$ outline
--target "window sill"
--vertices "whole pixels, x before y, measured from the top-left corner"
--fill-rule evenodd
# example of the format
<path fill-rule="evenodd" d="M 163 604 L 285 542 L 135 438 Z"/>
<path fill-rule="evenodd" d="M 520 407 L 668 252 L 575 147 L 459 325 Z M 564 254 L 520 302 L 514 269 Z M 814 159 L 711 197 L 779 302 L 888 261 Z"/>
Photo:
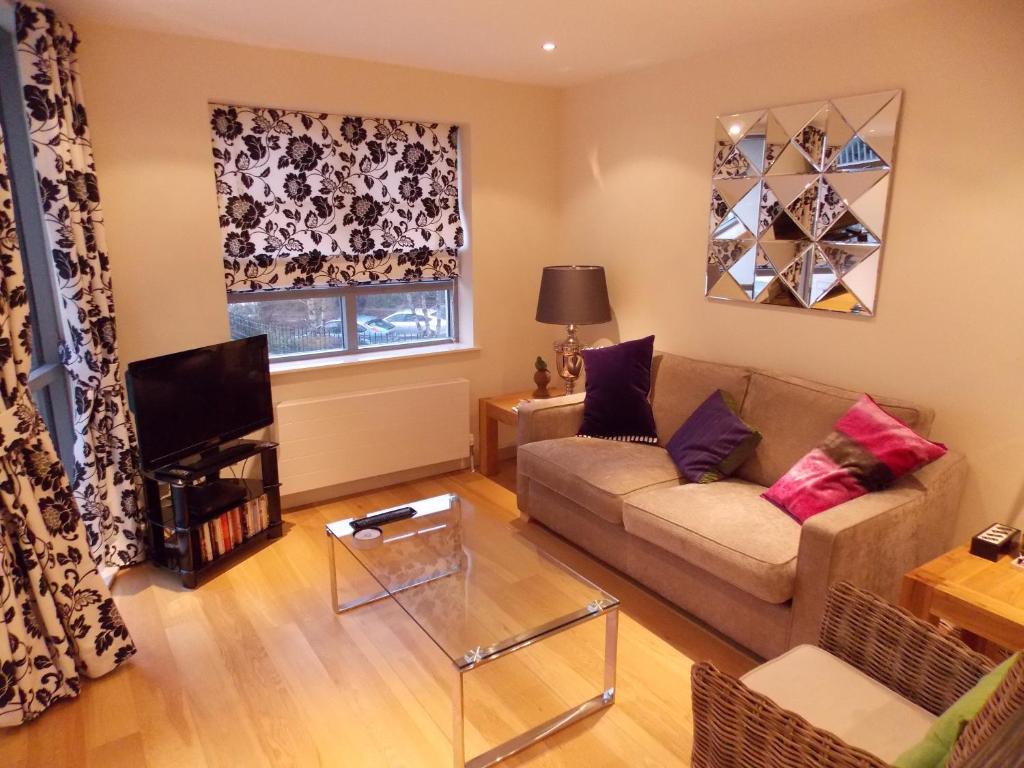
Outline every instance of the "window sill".
<path fill-rule="evenodd" d="M 349 366 L 391 362 L 480 351 L 480 348 L 469 344 L 454 343 L 450 344 L 416 347 L 403 350 L 402 349 L 359 353 L 293 361 L 270 362 L 270 372 L 272 376 Z"/>

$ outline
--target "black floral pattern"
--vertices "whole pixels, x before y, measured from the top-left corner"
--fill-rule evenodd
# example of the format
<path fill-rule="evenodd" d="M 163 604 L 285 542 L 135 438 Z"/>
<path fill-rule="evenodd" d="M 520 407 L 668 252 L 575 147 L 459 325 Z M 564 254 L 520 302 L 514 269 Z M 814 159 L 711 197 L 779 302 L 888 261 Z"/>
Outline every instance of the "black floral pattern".
<path fill-rule="evenodd" d="M 225 281 L 229 293 L 372 282 L 448 279 L 458 276 L 457 251 L 464 243 L 458 193 L 458 126 L 322 114 L 266 108 L 211 104 L 210 120 L 224 254 Z"/>
<path fill-rule="evenodd" d="M 114 306 L 99 191 L 77 65 L 78 38 L 74 28 L 58 19 L 52 10 L 34 2 L 18 3 L 16 13 L 19 64 L 48 239 L 57 274 L 63 332 L 63 361 L 69 376 L 73 396 L 76 438 L 73 490 L 85 523 L 92 553 L 100 562 L 117 567 L 144 560 L 143 516 L 139 503 L 135 436 L 128 412 L 117 350 Z M 242 126 L 235 111 L 227 109 L 213 120 L 225 137 L 238 136 Z M 261 209 L 253 200 L 254 213 Z"/>
<path fill-rule="evenodd" d="M 39 716 L 53 702 L 79 694 L 81 676 L 97 677 L 111 671 L 136 651 L 128 632 L 90 554 L 89 541 L 79 507 L 43 422 L 26 388 L 31 360 L 31 324 L 8 175 L 0 137 L 0 628 L 0 727 L 15 726 Z M 18 20 L 26 18 L 25 6 L 19 6 Z"/>

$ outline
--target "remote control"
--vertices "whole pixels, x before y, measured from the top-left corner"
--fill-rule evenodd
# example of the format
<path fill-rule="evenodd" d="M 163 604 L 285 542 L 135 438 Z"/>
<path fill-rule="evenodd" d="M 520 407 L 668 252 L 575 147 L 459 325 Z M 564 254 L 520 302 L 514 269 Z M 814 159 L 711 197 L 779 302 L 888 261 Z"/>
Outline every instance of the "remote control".
<path fill-rule="evenodd" d="M 363 518 L 353 520 L 349 523 L 353 531 L 358 531 L 364 528 L 381 526 L 388 523 L 411 518 L 415 516 L 416 512 L 414 508 L 408 506 L 381 513 L 374 514 Z"/>

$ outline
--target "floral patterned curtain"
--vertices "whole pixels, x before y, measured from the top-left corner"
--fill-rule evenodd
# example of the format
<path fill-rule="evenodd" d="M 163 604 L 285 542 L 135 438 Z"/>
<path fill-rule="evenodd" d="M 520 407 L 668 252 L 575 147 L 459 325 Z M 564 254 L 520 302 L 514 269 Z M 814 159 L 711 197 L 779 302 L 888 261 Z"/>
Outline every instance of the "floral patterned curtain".
<path fill-rule="evenodd" d="M 114 309 L 103 220 L 93 157 L 77 64 L 78 37 L 74 29 L 38 3 L 27 2 L 16 5 L 18 59 L 49 244 L 56 271 L 64 340 L 62 358 L 70 378 L 73 395 L 76 439 L 73 493 L 80 507 L 94 557 L 105 565 L 120 566 L 144 560 L 143 514 L 140 510 L 135 437 L 128 411 L 117 349 Z"/>
<path fill-rule="evenodd" d="M 27 389 L 31 352 L 31 332 L 26 289 L 4 152 L 0 151 L 0 445 L 0 649 L 0 727 L 17 725 L 35 717 L 57 700 L 78 695 L 81 676 L 96 677 L 109 672 L 135 652 L 135 647 L 88 550 L 86 533 L 74 498 L 47 431 Z"/>
<path fill-rule="evenodd" d="M 447 279 L 458 276 L 457 252 L 464 240 L 458 197 L 458 126 L 332 115 L 278 109 L 210 104 L 214 163 L 223 239 L 226 288 L 229 293 L 341 285 L 371 282 Z"/>

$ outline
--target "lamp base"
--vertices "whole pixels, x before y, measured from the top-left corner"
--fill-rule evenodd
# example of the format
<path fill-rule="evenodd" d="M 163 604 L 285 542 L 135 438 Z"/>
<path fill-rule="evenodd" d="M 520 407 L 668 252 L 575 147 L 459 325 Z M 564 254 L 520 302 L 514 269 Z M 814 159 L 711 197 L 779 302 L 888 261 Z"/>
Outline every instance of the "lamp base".
<path fill-rule="evenodd" d="M 573 394 L 576 382 L 583 368 L 582 348 L 577 337 L 575 324 L 568 324 L 567 329 L 567 337 L 562 341 L 554 343 L 553 347 L 556 354 L 555 361 L 555 366 L 559 375 L 565 382 L 565 395 Z"/>

